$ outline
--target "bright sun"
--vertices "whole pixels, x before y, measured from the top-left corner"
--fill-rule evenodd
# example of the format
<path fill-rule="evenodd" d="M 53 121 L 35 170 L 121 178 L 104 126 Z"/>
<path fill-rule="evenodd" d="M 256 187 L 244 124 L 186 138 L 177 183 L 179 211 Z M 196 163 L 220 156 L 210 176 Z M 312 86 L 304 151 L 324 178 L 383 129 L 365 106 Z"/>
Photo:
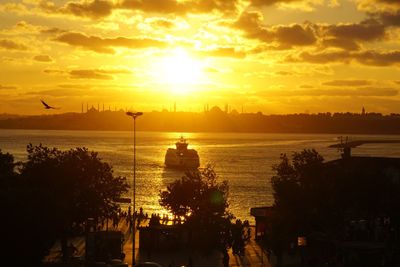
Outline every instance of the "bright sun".
<path fill-rule="evenodd" d="M 199 61 L 191 57 L 185 50 L 181 49 L 175 49 L 168 55 L 156 61 L 156 64 L 154 65 L 155 79 L 157 82 L 165 86 L 168 86 L 169 90 L 175 93 L 181 94 L 185 94 L 189 92 L 193 92 L 198 84 L 203 82 L 204 76 L 202 62 Z"/>

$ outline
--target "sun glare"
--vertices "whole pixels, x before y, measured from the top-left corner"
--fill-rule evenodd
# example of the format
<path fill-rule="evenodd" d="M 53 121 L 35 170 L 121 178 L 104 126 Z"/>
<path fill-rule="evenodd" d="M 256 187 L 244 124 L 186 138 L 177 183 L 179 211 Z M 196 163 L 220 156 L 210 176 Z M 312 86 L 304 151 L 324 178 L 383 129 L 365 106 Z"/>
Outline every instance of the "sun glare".
<path fill-rule="evenodd" d="M 204 80 L 204 76 L 202 62 L 199 61 L 190 56 L 185 50 L 181 49 L 175 49 L 168 55 L 156 61 L 154 68 L 154 78 L 156 82 L 168 87 L 169 90 L 175 93 L 181 94 L 185 94 L 194 91 L 196 87 Z"/>

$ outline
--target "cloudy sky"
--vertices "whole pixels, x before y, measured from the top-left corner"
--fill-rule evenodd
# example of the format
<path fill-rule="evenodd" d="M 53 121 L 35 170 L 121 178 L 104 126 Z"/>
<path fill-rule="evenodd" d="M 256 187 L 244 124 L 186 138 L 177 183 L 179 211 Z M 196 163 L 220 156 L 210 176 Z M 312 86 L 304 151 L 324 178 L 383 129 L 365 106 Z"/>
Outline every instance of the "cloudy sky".
<path fill-rule="evenodd" d="M 81 103 L 113 109 L 119 107 L 145 111 L 168 109 L 176 102 L 179 110 L 202 111 L 205 104 L 224 106 L 228 104 L 233 108 L 250 112 L 262 111 L 267 114 L 309 112 L 359 112 L 363 106 L 370 112 L 400 113 L 400 0 L 131 0 L 31 0 L 13 1 L 1 0 L 0 8 L 0 113 L 43 114 L 47 112 L 41 106 L 40 99 L 62 109 L 53 112 L 81 111 Z"/>

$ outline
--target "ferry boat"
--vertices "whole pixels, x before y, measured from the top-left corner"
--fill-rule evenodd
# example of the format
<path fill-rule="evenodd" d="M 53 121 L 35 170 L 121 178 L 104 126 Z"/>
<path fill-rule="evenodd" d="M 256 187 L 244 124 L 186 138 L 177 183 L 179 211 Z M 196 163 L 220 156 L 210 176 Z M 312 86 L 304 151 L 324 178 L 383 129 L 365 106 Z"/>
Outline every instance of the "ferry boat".
<path fill-rule="evenodd" d="M 181 135 L 181 137 L 175 144 L 177 148 L 168 148 L 165 157 L 165 163 L 166 167 L 184 169 L 196 169 L 200 166 L 200 162 L 198 154 L 196 150 L 192 149 L 188 149 L 188 144 L 185 139 Z"/>

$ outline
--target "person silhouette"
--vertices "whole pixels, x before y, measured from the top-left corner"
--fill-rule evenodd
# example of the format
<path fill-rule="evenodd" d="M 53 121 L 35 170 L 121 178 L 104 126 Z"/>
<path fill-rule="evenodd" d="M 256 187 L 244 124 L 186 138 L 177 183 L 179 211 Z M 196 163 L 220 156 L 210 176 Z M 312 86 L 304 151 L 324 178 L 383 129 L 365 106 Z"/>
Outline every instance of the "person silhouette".
<path fill-rule="evenodd" d="M 228 267 L 229 265 L 229 255 L 227 251 L 225 250 L 223 253 L 223 265 L 224 267 Z"/>

